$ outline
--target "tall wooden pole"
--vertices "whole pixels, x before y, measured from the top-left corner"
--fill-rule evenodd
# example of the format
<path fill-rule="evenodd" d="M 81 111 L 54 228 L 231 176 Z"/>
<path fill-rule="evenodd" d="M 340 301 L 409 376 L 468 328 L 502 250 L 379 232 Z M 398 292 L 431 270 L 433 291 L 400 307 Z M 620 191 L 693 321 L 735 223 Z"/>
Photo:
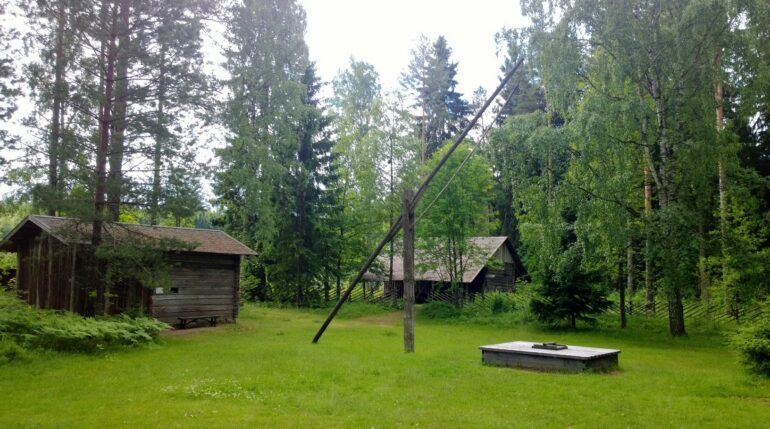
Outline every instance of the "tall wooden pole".
<path fill-rule="evenodd" d="M 412 205 L 412 201 L 414 197 L 414 190 L 405 188 L 403 198 L 403 217 L 402 221 L 403 235 L 403 271 L 404 293 L 404 348 L 405 352 L 410 353 L 414 352 L 414 312 L 415 294 L 414 235 L 414 209 Z"/>

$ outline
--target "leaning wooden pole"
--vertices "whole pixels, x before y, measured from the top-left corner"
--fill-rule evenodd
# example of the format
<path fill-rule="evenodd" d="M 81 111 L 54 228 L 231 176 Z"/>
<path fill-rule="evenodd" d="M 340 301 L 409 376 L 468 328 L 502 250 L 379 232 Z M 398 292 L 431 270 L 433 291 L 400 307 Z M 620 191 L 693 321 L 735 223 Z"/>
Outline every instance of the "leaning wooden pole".
<path fill-rule="evenodd" d="M 402 220 L 403 236 L 403 279 L 404 287 L 403 291 L 404 301 L 404 348 L 405 352 L 410 353 L 414 352 L 414 315 L 415 293 L 415 263 L 414 259 L 415 243 L 414 224 L 415 218 L 412 203 L 414 199 L 414 190 L 405 188 L 403 198 L 403 216 Z"/>
<path fill-rule="evenodd" d="M 430 183 L 471 130 L 473 129 L 480 118 L 493 101 L 512 78 L 514 74 L 523 62 L 523 58 L 517 61 L 495 90 L 464 129 L 455 139 L 452 145 L 436 166 L 421 184 L 413 198 L 410 206 L 413 210 L 416 206 Z M 387 243 L 395 237 L 401 229 L 403 216 L 403 213 L 391 226 L 388 232 L 372 253 L 339 299 L 314 337 L 312 342 L 317 343 L 343 304 L 357 284 L 358 284 Z"/>

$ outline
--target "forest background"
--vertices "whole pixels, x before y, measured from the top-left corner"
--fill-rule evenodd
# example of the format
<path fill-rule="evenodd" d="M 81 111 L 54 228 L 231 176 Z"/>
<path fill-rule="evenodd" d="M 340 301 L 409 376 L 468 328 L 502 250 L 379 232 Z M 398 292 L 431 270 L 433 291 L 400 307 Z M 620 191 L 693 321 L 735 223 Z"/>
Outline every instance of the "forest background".
<path fill-rule="evenodd" d="M 56 0 L 32 2 L 0 1 L 4 17 L 13 12 L 25 25 L 0 28 L 0 119 L 9 122 L 21 101 L 34 105 L 21 119 L 29 132 L 0 131 L 2 180 L 14 192 L 2 202 L 4 232 L 27 213 L 69 216 L 93 225 L 94 246 L 101 246 L 101 225 L 117 221 L 222 228 L 258 252 L 243 265 L 243 286 L 249 298 L 306 306 L 333 299 L 399 213 L 402 190 L 416 185 L 446 141 L 462 129 L 487 95 L 483 87 L 468 95 L 458 92 L 458 61 L 444 36 L 417 40 L 397 89 L 384 91 L 375 66 L 355 58 L 329 82 L 321 82 L 305 41 L 307 22 L 304 7 L 291 0 L 213 2 L 206 0 Z M 526 1 L 520 7 L 531 24 L 523 28 L 500 28 L 495 38 L 501 78 L 520 57 L 525 61 L 494 107 L 461 151 L 470 161 L 461 165 L 440 201 L 418 219 L 417 236 L 440 241 L 454 252 L 468 252 L 467 238 L 478 235 L 506 235 L 512 240 L 532 283 L 542 286 L 541 293 L 569 296 L 579 284 L 604 297 L 613 289 L 655 307 L 656 297 L 666 300 L 671 335 L 685 334 L 683 300 L 716 303 L 739 318 L 742 306 L 764 300 L 770 290 L 767 262 L 770 258 L 770 133 L 770 6 L 762 0 L 602 1 L 598 0 Z M 205 65 L 203 49 L 210 34 L 217 34 L 223 63 L 218 74 Z M 200 163 L 212 135 L 225 135 L 225 145 L 214 149 L 215 163 Z M 203 183 L 211 184 L 211 201 L 202 198 Z"/>

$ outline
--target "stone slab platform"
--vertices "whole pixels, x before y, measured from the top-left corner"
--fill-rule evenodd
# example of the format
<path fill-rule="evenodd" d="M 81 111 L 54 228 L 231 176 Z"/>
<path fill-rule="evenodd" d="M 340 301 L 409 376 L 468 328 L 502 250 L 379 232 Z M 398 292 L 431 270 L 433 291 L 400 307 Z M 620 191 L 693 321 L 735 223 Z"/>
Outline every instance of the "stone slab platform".
<path fill-rule="evenodd" d="M 532 347 L 536 343 L 523 341 L 516 341 L 491 345 L 481 346 L 482 356 L 482 362 L 488 365 L 505 366 L 550 371 L 558 371 L 579 372 L 587 370 L 608 370 L 618 366 L 618 357 L 620 350 L 587 347 L 568 345 L 566 349 L 558 350 L 537 349 Z"/>

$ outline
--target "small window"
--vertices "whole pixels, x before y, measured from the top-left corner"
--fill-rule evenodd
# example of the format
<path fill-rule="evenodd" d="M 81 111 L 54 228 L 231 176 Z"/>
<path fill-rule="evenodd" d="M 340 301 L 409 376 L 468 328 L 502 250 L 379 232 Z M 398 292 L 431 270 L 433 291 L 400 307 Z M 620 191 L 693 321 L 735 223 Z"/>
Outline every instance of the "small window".
<path fill-rule="evenodd" d="M 170 290 L 171 293 L 178 294 L 179 292 L 179 288 L 177 287 L 171 287 Z"/>

